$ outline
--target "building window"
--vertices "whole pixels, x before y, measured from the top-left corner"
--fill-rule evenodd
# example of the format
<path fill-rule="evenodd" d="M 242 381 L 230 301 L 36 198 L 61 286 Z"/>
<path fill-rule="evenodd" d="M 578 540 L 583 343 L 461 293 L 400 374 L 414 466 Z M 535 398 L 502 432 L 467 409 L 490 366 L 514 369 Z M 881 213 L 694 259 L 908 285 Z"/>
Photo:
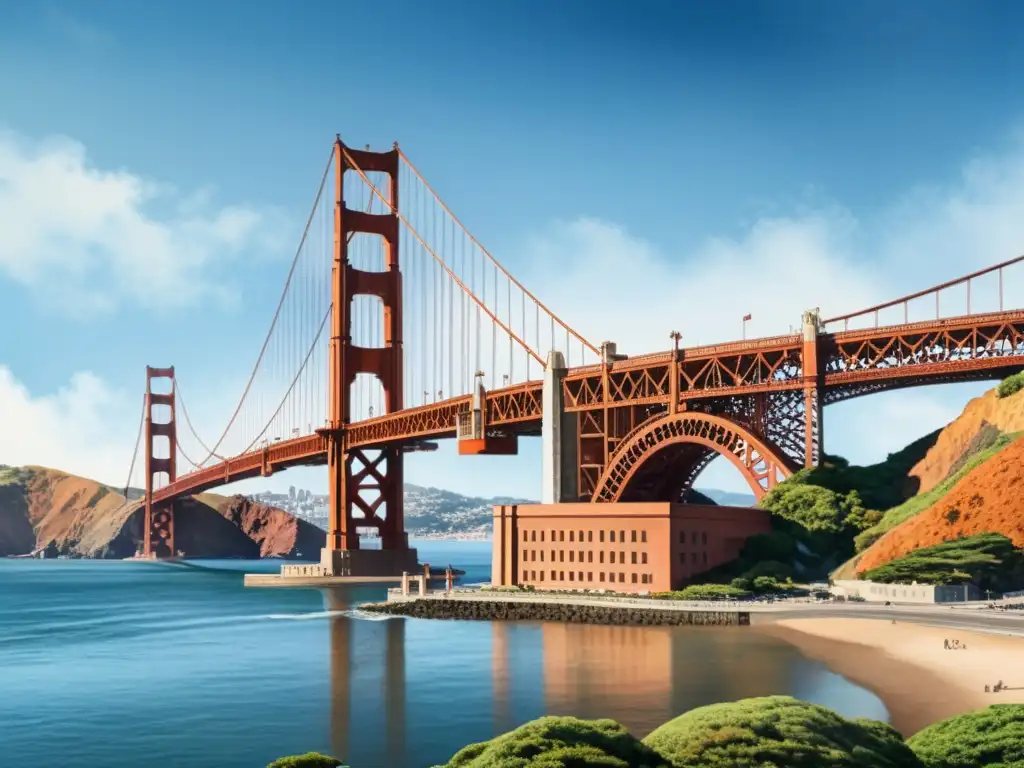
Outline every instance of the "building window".
<path fill-rule="evenodd" d="M 575 532 L 571 530 L 569 532 L 569 541 L 572 542 L 574 541 L 574 536 Z"/>
<path fill-rule="evenodd" d="M 564 531 L 559 531 L 559 541 L 564 541 Z"/>
<path fill-rule="evenodd" d="M 638 560 L 637 556 L 637 552 L 633 551 L 631 554 L 631 564 L 637 564 Z"/>
<path fill-rule="evenodd" d="M 604 551 L 602 550 L 600 551 L 599 552 L 599 563 L 604 563 Z"/>
<path fill-rule="evenodd" d="M 603 583 L 605 580 L 605 573 L 600 571 L 599 576 L 599 581 Z"/>
<path fill-rule="evenodd" d="M 542 550 L 540 550 L 540 561 L 543 562 L 544 562 L 544 551 Z"/>
<path fill-rule="evenodd" d="M 708 561 L 707 557 L 707 553 L 705 550 L 702 554 L 703 562 L 706 565 Z"/>
<path fill-rule="evenodd" d="M 540 534 L 540 542 L 544 544 L 545 538 L 545 531 L 541 529 Z"/>
<path fill-rule="evenodd" d="M 691 553 L 691 562 L 696 565 L 697 559 L 697 554 L 698 553 L 695 552 Z"/>
<path fill-rule="evenodd" d="M 564 581 L 564 571 L 559 571 L 559 579 L 560 581 Z"/>
<path fill-rule="evenodd" d="M 587 539 L 588 543 L 592 543 L 593 539 L 593 532 L 588 530 L 587 535 Z"/>
<path fill-rule="evenodd" d="M 707 545 L 708 541 L 707 539 L 707 535 L 706 531 L 702 533 L 702 541 L 703 545 Z"/>
<path fill-rule="evenodd" d="M 646 531 L 645 529 L 641 531 L 641 542 L 646 544 L 647 540 L 647 536 Z"/>
<path fill-rule="evenodd" d="M 570 549 L 569 554 L 569 562 L 574 562 L 574 551 Z"/>
<path fill-rule="evenodd" d="M 685 556 L 685 552 L 680 552 L 679 555 L 679 560 L 681 564 L 685 564 L 686 560 Z"/>
<path fill-rule="evenodd" d="M 679 537 L 679 542 L 681 545 L 685 545 L 686 541 L 685 534 L 685 532 L 680 532 Z"/>
<path fill-rule="evenodd" d="M 564 562 L 564 550 L 559 550 L 559 562 Z"/>
<path fill-rule="evenodd" d="M 648 562 L 648 556 L 646 552 L 642 552 L 644 553 L 641 553 L 641 563 L 643 564 L 647 564 Z"/>
<path fill-rule="evenodd" d="M 691 543 L 696 546 L 697 540 L 697 533 L 698 532 L 694 531 L 691 536 Z"/>
<path fill-rule="evenodd" d="M 634 573 L 631 574 L 631 583 L 636 584 L 638 581 L 638 574 L 634 572 Z"/>
<path fill-rule="evenodd" d="M 641 583 L 645 584 L 649 584 L 648 577 L 648 573 L 647 575 L 646 573 L 641 575 Z"/>
<path fill-rule="evenodd" d="M 579 555 L 578 562 L 584 562 L 584 550 L 579 550 Z"/>
<path fill-rule="evenodd" d="M 523 532 L 523 541 L 528 541 L 529 539 L 529 532 L 525 530 Z"/>
<path fill-rule="evenodd" d="M 584 579 L 584 574 L 581 570 L 581 572 L 578 572 L 579 580 L 581 583 Z"/>
<path fill-rule="evenodd" d="M 593 552 L 592 550 L 588 550 L 587 555 L 587 562 L 592 564 L 593 560 Z"/>
<path fill-rule="evenodd" d="M 587 572 L 587 581 L 592 583 L 593 579 L 593 572 Z"/>
<path fill-rule="evenodd" d="M 605 540 L 605 533 L 603 529 L 599 531 L 599 540 L 602 544 Z"/>
<path fill-rule="evenodd" d="M 619 555 L 619 563 L 621 564 L 625 564 L 625 552 L 620 550 Z"/>
<path fill-rule="evenodd" d="M 523 571 L 522 576 L 522 582 L 524 583 L 528 581 L 528 575 L 527 571 Z"/>
<path fill-rule="evenodd" d="M 621 572 L 619 574 L 619 583 L 624 583 L 625 581 L 625 574 Z"/>
<path fill-rule="evenodd" d="M 579 541 L 582 542 L 584 541 L 584 531 L 580 530 L 579 533 Z"/>
<path fill-rule="evenodd" d="M 539 581 L 543 582 L 545 578 L 544 574 L 546 573 L 542 569 L 539 573 Z"/>
<path fill-rule="evenodd" d="M 574 581 L 575 573 L 575 572 L 570 571 L 569 574 L 569 580 L 570 582 Z"/>
<path fill-rule="evenodd" d="M 619 541 L 620 543 L 624 543 L 626 539 L 625 538 L 625 531 L 620 529 L 619 534 Z"/>
<path fill-rule="evenodd" d="M 631 534 L 631 543 L 636 543 L 637 541 L 637 531 L 632 529 Z"/>

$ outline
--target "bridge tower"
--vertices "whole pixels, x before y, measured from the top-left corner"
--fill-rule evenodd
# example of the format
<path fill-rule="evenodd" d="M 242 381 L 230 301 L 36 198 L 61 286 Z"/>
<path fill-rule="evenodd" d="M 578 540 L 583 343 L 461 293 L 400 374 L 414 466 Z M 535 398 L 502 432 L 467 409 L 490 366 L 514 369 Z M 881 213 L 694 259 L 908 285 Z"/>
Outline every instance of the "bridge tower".
<path fill-rule="evenodd" d="M 156 368 L 147 366 L 146 371 L 147 376 L 144 430 L 146 464 L 145 469 L 144 534 L 143 554 L 148 557 L 172 557 L 176 554 L 174 534 L 174 510 L 173 501 L 157 507 L 152 502 L 155 474 L 167 473 L 169 483 L 176 480 L 176 417 L 174 383 L 174 368 Z M 166 437 L 168 442 L 167 458 L 157 458 L 154 449 L 155 437 Z M 153 406 L 168 406 L 170 415 L 167 422 L 153 421 Z M 169 393 L 153 393 L 153 380 L 168 379 L 172 383 Z"/>
<path fill-rule="evenodd" d="M 348 449 L 344 435 L 351 420 L 350 390 L 357 373 L 375 374 L 383 388 L 385 413 L 401 411 L 403 400 L 402 280 L 399 255 L 399 152 L 397 146 L 390 152 L 374 152 L 346 147 L 338 137 L 335 143 L 335 203 L 331 330 L 329 344 L 329 385 L 328 426 L 319 432 L 328 439 L 329 502 L 329 530 L 320 562 L 329 575 L 387 575 L 416 570 L 416 552 L 409 549 L 403 516 L 403 458 L 400 445 L 394 444 L 372 450 Z M 377 215 L 347 207 L 344 197 L 344 178 L 357 167 L 363 172 L 386 174 L 382 192 L 387 198 L 389 211 Z M 383 348 L 358 347 L 352 340 L 352 301 L 357 294 L 379 297 L 383 310 Z M 384 242 L 384 272 L 358 270 L 349 262 L 348 247 L 351 237 L 359 233 L 379 236 Z M 356 525 L 378 529 L 383 551 L 361 551 Z M 383 506 L 384 518 L 377 514 Z"/>

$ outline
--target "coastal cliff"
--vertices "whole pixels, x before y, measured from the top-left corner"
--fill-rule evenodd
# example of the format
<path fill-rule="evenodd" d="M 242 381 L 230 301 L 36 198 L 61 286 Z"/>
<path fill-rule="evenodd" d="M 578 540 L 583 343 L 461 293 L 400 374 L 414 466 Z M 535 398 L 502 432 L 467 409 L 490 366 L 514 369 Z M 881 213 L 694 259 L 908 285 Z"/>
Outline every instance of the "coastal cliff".
<path fill-rule="evenodd" d="M 48 556 L 115 559 L 133 556 L 139 549 L 143 536 L 143 512 L 137 499 L 127 500 L 121 493 L 94 481 L 44 467 L 0 468 L 0 556 L 20 556 L 40 552 Z M 176 506 L 176 547 L 190 557 L 241 558 L 279 557 L 286 558 L 316 558 L 323 541 L 323 531 L 279 509 L 254 502 L 242 496 L 227 497 L 204 493 L 196 498 L 181 500 Z"/>

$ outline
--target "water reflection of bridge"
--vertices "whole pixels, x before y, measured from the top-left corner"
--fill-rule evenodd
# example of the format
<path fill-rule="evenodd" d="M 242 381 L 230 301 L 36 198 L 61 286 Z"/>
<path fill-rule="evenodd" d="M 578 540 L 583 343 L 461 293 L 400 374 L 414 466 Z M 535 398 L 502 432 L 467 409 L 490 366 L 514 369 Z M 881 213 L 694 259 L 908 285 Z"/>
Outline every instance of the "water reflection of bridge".
<path fill-rule="evenodd" d="M 639 737 L 677 714 L 708 703 L 798 689 L 802 683 L 793 677 L 807 666 L 794 664 L 795 650 L 744 628 L 692 629 L 495 622 L 491 623 L 491 714 L 490 735 L 498 735 L 542 714 L 562 714 L 590 718 L 609 717 L 622 723 Z M 406 765 L 408 688 L 405 620 L 361 621 L 341 617 L 331 620 L 331 747 L 338 759 L 352 759 L 353 725 L 378 744 L 384 764 L 397 767 Z M 329 610 L 347 610 L 353 605 L 355 592 L 325 590 L 325 603 Z M 366 710 L 377 710 L 384 730 L 366 729 Z M 368 681 L 379 679 L 380 696 L 365 696 Z M 449 653 L 458 664 L 458 641 Z M 423 712 L 425 718 L 440 718 L 437 712 Z"/>

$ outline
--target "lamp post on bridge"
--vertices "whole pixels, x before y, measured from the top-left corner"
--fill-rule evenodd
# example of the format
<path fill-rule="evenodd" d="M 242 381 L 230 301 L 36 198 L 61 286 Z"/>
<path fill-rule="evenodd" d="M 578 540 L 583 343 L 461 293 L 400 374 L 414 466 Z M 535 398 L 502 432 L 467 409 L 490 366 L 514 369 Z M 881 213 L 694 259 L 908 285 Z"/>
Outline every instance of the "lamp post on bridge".
<path fill-rule="evenodd" d="M 679 404 L 679 370 L 678 372 L 680 343 L 682 336 L 680 332 L 673 330 L 669 335 L 673 342 L 673 355 L 669 381 L 670 395 L 669 412 L 673 414 L 677 412 Z"/>
<path fill-rule="evenodd" d="M 746 340 L 746 323 L 752 319 L 752 314 L 748 313 L 742 317 L 742 340 Z"/>

